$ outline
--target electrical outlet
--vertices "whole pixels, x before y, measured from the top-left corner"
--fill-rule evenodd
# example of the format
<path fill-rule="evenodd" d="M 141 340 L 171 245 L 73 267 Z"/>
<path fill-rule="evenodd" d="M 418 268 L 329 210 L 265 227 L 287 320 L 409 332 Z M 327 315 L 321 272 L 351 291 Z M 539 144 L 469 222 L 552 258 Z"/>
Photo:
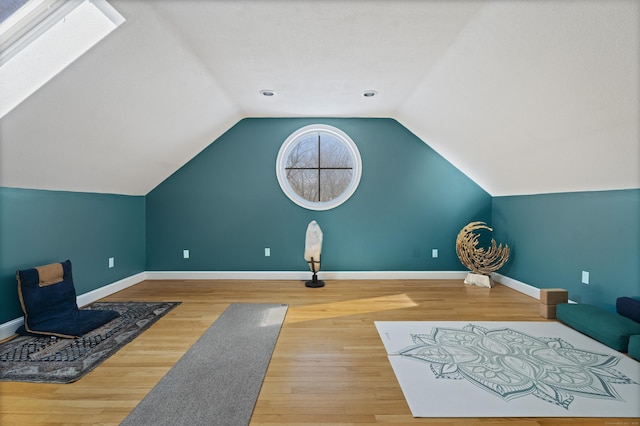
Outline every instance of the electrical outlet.
<path fill-rule="evenodd" d="M 264 249 L 264 253 L 265 257 L 269 257 L 270 255 L 270 247 L 269 249 L 268 247 Z"/>
<path fill-rule="evenodd" d="M 589 272 L 585 271 L 582 271 L 582 283 L 588 285 L 589 283 Z"/>
<path fill-rule="evenodd" d="M 432 249 L 432 258 L 438 258 L 438 249 Z"/>
<path fill-rule="evenodd" d="M 108 268 L 114 268 L 115 264 L 115 261 L 114 257 L 110 257 L 108 260 Z"/>
<path fill-rule="evenodd" d="M 186 249 L 184 250 L 183 251 L 183 258 L 185 259 L 189 259 L 190 257 L 190 251 Z"/>

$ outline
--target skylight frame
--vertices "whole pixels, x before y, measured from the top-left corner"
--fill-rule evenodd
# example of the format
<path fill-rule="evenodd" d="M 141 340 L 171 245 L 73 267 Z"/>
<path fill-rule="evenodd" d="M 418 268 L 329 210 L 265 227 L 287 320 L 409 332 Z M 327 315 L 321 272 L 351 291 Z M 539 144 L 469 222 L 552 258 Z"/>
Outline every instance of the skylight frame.
<path fill-rule="evenodd" d="M 125 18 L 121 15 L 105 0 L 31 0 L 0 24 L 0 119 L 95 45 L 124 22 Z"/>

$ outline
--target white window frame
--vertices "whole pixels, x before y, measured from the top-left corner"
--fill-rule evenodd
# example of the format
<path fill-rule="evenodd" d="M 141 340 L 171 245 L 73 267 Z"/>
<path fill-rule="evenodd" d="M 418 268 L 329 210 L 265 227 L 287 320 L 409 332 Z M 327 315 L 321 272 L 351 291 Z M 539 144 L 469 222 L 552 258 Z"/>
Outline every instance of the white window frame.
<path fill-rule="evenodd" d="M 322 124 L 313 124 L 301 128 L 292 133 L 284 142 L 279 151 L 276 162 L 276 171 L 278 182 L 285 195 L 296 204 L 302 207 L 310 210 L 321 211 L 332 209 L 346 202 L 353 194 L 359 185 L 362 173 L 362 160 L 358 149 L 354 141 L 343 131 L 333 126 Z M 308 134 L 317 132 L 329 133 L 344 143 L 345 147 L 347 147 L 353 159 L 353 176 L 350 183 L 341 195 L 329 201 L 321 202 L 314 202 L 306 199 L 297 194 L 290 184 L 286 176 L 286 166 L 287 160 L 292 150 L 297 144 L 299 140 Z"/>

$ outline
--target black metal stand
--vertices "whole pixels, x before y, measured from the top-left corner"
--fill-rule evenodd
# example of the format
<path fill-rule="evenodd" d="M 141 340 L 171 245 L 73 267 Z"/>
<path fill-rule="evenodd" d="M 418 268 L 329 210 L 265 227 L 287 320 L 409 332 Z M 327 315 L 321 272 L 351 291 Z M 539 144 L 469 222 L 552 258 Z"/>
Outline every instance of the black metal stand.
<path fill-rule="evenodd" d="M 313 273 L 312 280 L 308 281 L 306 281 L 305 285 L 306 287 L 315 288 L 319 288 L 324 286 L 325 285 L 323 281 L 317 279 L 317 272 L 316 265 L 317 263 L 319 267 L 320 262 L 319 261 L 315 261 L 313 257 L 312 256 L 310 261 L 308 261 L 308 262 L 310 266 Z"/>

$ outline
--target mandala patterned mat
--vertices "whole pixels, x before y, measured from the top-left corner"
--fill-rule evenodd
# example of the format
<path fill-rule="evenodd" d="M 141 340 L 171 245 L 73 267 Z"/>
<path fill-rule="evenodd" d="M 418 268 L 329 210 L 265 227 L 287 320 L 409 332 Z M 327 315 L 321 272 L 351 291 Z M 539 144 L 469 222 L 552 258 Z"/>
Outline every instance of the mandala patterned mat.
<path fill-rule="evenodd" d="M 0 381 L 13 381 L 47 383 L 68 383 L 78 380 L 139 335 L 181 302 L 96 302 L 82 309 L 103 310 L 114 310 L 120 313 L 119 317 L 83 336 L 73 339 L 46 337 L 19 336 L 0 344 Z"/>
<path fill-rule="evenodd" d="M 640 363 L 560 323 L 548 322 L 376 322 L 376 327 L 386 349 L 389 360 L 414 417 L 583 417 L 640 418 Z"/>

